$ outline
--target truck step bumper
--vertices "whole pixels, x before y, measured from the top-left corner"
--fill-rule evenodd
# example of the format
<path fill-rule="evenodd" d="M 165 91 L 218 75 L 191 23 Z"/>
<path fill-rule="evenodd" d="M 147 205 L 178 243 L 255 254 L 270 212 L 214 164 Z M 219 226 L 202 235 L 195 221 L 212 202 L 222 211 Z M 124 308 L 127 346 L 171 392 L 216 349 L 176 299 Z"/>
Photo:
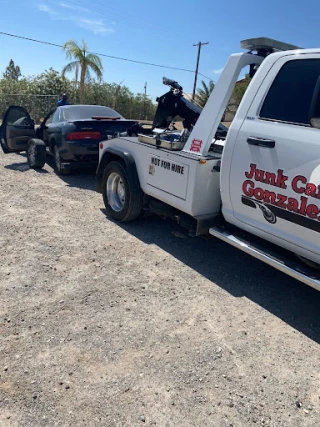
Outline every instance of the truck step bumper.
<path fill-rule="evenodd" d="M 227 230 L 217 226 L 209 229 L 210 235 L 222 240 L 231 245 L 256 258 L 292 277 L 306 284 L 319 291 L 320 291 L 320 272 L 307 267 L 297 259 L 297 261 L 293 261 L 293 259 L 287 255 L 270 250 L 267 248 L 263 247 L 254 241 L 253 242 L 249 242 L 243 239 L 243 237 L 232 234 Z"/>

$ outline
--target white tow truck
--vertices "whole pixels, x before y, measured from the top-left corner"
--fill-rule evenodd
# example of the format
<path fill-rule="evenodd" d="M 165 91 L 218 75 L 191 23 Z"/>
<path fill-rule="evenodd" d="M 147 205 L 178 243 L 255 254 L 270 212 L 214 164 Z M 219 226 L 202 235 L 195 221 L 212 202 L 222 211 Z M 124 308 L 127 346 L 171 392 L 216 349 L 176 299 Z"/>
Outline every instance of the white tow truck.
<path fill-rule="evenodd" d="M 207 233 L 232 245 L 312 287 L 320 291 L 320 49 L 304 49 L 266 38 L 242 40 L 241 46 L 247 52 L 231 55 L 204 109 L 199 113 L 195 124 L 188 124 L 182 132 L 156 127 L 149 134 L 141 129 L 133 136 L 123 136 L 100 143 L 99 164 L 97 171 L 98 191 L 102 192 L 107 214 L 117 221 L 131 221 L 137 219 L 143 210 L 148 209 L 164 216 L 172 216 L 190 228 L 193 221 L 196 235 Z M 252 79 L 229 129 L 224 133 L 220 122 L 238 78 L 243 68 L 249 66 Z M 171 96 L 180 99 L 182 88 L 175 81 L 171 86 Z M 159 107 L 166 97 L 160 97 Z"/>

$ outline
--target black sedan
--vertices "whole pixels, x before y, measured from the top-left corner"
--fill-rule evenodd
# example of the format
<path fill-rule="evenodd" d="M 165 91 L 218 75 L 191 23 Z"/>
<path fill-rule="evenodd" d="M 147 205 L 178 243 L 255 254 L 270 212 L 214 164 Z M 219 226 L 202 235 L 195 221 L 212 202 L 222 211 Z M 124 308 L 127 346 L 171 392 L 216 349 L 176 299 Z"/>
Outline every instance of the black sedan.
<path fill-rule="evenodd" d="M 127 120 L 114 110 L 108 107 L 96 105 L 69 105 L 55 108 L 45 118 L 39 127 L 36 127 L 28 112 L 21 106 L 10 106 L 4 115 L 0 130 L 1 146 L 5 153 L 26 151 L 29 164 L 31 168 L 40 168 L 44 166 L 47 152 L 54 156 L 55 169 L 58 174 L 68 173 L 75 168 L 94 167 L 98 165 L 99 143 L 103 140 L 111 138 L 125 132 L 137 122 Z"/>

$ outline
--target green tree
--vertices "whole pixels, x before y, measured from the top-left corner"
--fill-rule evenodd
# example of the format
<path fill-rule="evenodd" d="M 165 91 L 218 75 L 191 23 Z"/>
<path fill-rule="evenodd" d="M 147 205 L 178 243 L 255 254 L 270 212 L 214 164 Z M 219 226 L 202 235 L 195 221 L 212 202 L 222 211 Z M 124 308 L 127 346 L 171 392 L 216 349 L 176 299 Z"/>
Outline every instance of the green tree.
<path fill-rule="evenodd" d="M 196 92 L 195 100 L 198 105 L 203 108 L 208 100 L 210 95 L 213 90 L 215 85 L 213 81 L 211 79 L 208 85 L 202 79 L 201 83 L 202 87 L 197 89 L 197 94 Z"/>
<path fill-rule="evenodd" d="M 68 93 L 72 92 L 72 83 L 68 80 L 61 77 L 60 73 L 52 68 L 48 69 L 50 70 L 46 70 L 38 76 L 32 78 L 33 84 L 32 83 L 33 91 L 39 94 L 54 95 L 60 94 L 64 92 L 68 92 Z"/>
<path fill-rule="evenodd" d="M 80 97 L 80 88 L 74 81 L 62 77 L 60 72 L 51 68 L 35 76 L 22 77 L 18 81 L 6 78 L 2 78 L 0 73 L 0 120 L 7 108 L 11 105 L 19 105 L 27 109 L 33 118 L 38 122 L 40 119 L 45 117 L 50 110 L 57 106 L 58 97 L 61 93 L 65 92 L 69 94 L 70 99 L 73 104 L 79 103 Z M 89 104 L 103 105 L 111 107 L 116 99 L 115 110 L 128 119 L 133 119 L 137 120 L 142 119 L 153 120 L 155 112 L 156 106 L 151 99 L 143 94 L 133 94 L 127 86 L 121 85 L 115 83 L 99 82 L 91 78 L 91 82 L 86 84 L 86 102 Z"/>
<path fill-rule="evenodd" d="M 21 76 L 21 71 L 19 66 L 17 64 L 17 67 L 12 59 L 11 59 L 8 66 L 6 68 L 5 72 L 3 73 L 3 77 L 6 79 L 15 80 L 13 81 L 18 81 Z"/>
<path fill-rule="evenodd" d="M 88 52 L 88 46 L 84 40 L 81 45 L 77 44 L 74 40 L 70 40 L 63 45 L 63 49 L 66 53 L 66 57 L 72 61 L 65 66 L 62 71 L 62 77 L 65 78 L 66 73 L 70 72 L 75 71 L 77 80 L 78 71 L 80 70 L 80 103 L 84 104 L 85 89 L 85 85 L 86 81 L 90 80 L 90 71 L 92 71 L 97 77 L 99 81 L 101 81 L 103 68 L 102 63 L 98 55 L 93 54 Z"/>
<path fill-rule="evenodd" d="M 246 91 L 251 79 L 248 74 L 246 74 L 244 79 L 241 80 L 237 82 L 233 90 L 233 92 L 227 105 L 225 113 L 226 113 L 231 113 L 233 117 L 234 116 L 238 108 L 243 96 Z M 226 117 L 226 114 L 224 114 L 222 121 L 223 120 L 224 121 Z"/>
<path fill-rule="evenodd" d="M 249 74 L 246 74 L 244 79 L 238 82 L 235 86 L 232 97 L 235 105 L 238 107 L 247 88 L 251 80 L 251 79 L 249 76 Z"/>

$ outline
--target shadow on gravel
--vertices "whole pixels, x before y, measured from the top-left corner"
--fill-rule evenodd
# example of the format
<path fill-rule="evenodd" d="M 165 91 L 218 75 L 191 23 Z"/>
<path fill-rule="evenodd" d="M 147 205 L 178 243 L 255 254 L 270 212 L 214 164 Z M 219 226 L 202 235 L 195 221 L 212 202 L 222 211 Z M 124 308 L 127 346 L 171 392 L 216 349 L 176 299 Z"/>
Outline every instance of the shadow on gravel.
<path fill-rule="evenodd" d="M 63 181 L 64 181 L 67 186 L 72 187 L 88 190 L 95 191 L 96 189 L 96 168 L 92 169 L 81 169 L 72 171 L 72 174 L 68 175 L 56 175 Z M 54 170 L 54 161 L 52 156 L 47 156 L 47 164 Z"/>
<path fill-rule="evenodd" d="M 58 177 L 63 181 L 64 181 L 67 186 L 72 187 L 83 189 L 85 190 L 96 191 L 96 180 L 95 169 L 94 171 L 86 170 L 78 170 L 80 171 L 75 171 L 70 175 L 59 175 Z"/>
<path fill-rule="evenodd" d="M 320 344 L 320 319 L 319 315 L 320 299 L 320 292 L 313 289 L 299 282 L 217 239 L 212 238 L 190 237 L 185 230 L 169 221 L 156 217 L 152 217 L 132 223 L 116 224 L 120 227 L 146 244 L 158 246 L 184 264 L 188 266 L 236 297 L 245 297 L 262 307 L 314 341 Z M 105 210 L 101 211 L 106 215 Z"/>
<path fill-rule="evenodd" d="M 5 165 L 4 168 L 11 170 L 23 172 L 30 170 L 30 168 L 27 161 L 26 161 L 22 163 L 20 163 L 16 162 L 9 165 Z M 35 169 L 36 172 L 40 174 L 47 174 L 48 172 L 47 170 L 43 169 Z M 16 153 L 16 155 L 21 157 L 25 159 L 27 159 L 27 156 L 25 152 L 20 152 L 22 153 Z"/>
<path fill-rule="evenodd" d="M 58 176 L 61 180 L 65 182 L 67 186 L 72 187 L 88 190 L 95 191 L 96 189 L 96 168 L 90 169 L 83 169 L 75 170 L 69 175 L 60 175 Z M 30 168 L 27 161 L 20 163 L 16 162 L 9 165 L 4 166 L 6 169 L 23 172 L 30 170 Z M 47 164 L 53 169 L 52 173 L 54 173 L 54 161 L 52 156 L 48 155 L 46 161 Z M 35 169 L 36 172 L 40 174 L 45 174 L 50 173 L 47 169 Z M 26 159 L 26 153 L 16 153 L 21 157 Z"/>
<path fill-rule="evenodd" d="M 3 167 L 10 170 L 11 170 L 23 172 L 30 170 L 30 168 L 27 162 L 25 163 L 12 163 L 11 165 L 7 165 Z M 43 169 L 34 169 L 34 171 L 40 174 L 45 174 L 49 173 L 47 170 Z"/>

